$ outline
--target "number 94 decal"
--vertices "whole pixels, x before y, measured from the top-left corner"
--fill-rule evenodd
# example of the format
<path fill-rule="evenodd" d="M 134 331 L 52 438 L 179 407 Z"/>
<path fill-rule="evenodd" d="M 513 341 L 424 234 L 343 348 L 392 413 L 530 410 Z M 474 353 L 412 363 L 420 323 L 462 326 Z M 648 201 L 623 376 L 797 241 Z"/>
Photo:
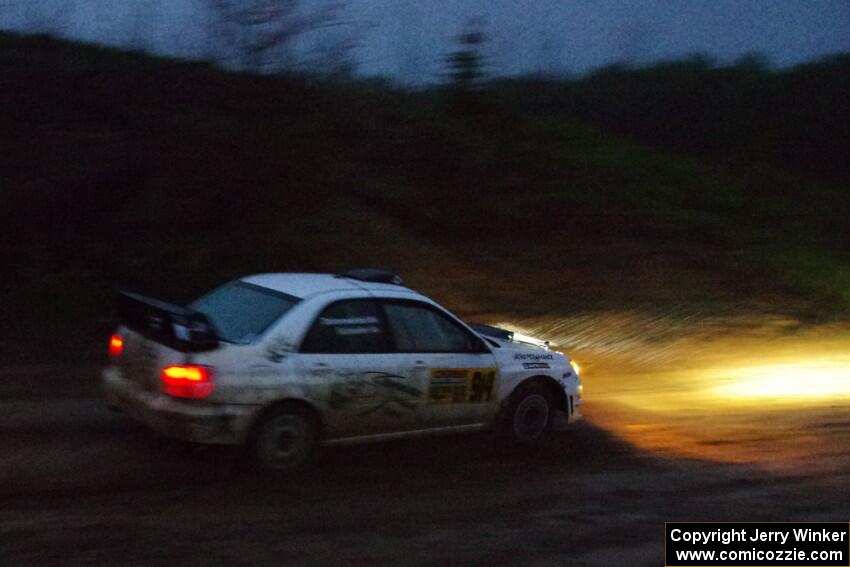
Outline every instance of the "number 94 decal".
<path fill-rule="evenodd" d="M 477 403 L 493 401 L 497 372 L 496 368 L 444 368 L 444 369 L 431 369 L 428 393 L 428 402 L 433 403 Z"/>

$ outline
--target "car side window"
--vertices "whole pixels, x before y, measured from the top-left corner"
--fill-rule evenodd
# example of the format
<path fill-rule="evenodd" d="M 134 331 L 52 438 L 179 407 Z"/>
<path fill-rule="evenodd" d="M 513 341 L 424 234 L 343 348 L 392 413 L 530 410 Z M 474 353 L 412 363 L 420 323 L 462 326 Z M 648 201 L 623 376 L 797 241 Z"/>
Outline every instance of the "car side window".
<path fill-rule="evenodd" d="M 386 331 L 380 310 L 375 301 L 366 299 L 338 301 L 327 306 L 316 319 L 302 344 L 301 353 L 351 354 L 364 353 L 385 353 L 390 350 Z"/>
<path fill-rule="evenodd" d="M 470 352 L 479 352 L 480 346 L 473 335 L 446 316 L 430 306 L 415 302 L 386 302 L 384 306 L 390 331 L 394 340 L 398 352 L 427 352 L 431 353 Z"/>

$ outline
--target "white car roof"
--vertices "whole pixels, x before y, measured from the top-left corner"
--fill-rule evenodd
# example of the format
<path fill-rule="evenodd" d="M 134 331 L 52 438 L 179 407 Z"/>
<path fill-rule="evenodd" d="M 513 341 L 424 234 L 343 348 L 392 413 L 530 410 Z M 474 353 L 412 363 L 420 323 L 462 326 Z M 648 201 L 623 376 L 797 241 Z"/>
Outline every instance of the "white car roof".
<path fill-rule="evenodd" d="M 332 274 L 302 273 L 269 273 L 265 274 L 257 274 L 239 278 L 244 282 L 282 292 L 296 297 L 303 298 L 321 293 L 347 291 L 390 292 L 400 292 L 422 297 L 416 292 L 403 286 L 392 284 L 367 282 Z"/>

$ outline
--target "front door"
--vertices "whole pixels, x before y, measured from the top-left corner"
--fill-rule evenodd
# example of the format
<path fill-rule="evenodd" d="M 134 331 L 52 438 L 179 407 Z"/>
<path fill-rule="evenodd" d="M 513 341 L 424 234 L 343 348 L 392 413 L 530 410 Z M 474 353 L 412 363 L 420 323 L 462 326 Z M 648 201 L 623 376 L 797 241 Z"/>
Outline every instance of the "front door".
<path fill-rule="evenodd" d="M 427 303 L 407 300 L 384 300 L 384 307 L 387 321 L 397 352 L 404 357 L 403 363 L 420 382 L 428 386 L 422 413 L 428 427 L 442 427 L 486 423 L 492 421 L 498 408 L 498 369 L 494 357 L 482 340 L 439 309 Z"/>

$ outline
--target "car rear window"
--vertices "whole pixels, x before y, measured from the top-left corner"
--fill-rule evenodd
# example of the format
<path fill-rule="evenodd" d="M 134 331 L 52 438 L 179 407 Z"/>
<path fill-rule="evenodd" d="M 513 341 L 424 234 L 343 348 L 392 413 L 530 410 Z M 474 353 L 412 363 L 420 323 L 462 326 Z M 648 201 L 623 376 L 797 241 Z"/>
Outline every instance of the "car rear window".
<path fill-rule="evenodd" d="M 190 307 L 206 315 L 210 320 L 220 338 L 224 341 L 241 344 L 251 343 L 273 323 L 293 307 L 300 299 L 293 296 L 237 280 L 214 290 L 192 303 Z"/>

